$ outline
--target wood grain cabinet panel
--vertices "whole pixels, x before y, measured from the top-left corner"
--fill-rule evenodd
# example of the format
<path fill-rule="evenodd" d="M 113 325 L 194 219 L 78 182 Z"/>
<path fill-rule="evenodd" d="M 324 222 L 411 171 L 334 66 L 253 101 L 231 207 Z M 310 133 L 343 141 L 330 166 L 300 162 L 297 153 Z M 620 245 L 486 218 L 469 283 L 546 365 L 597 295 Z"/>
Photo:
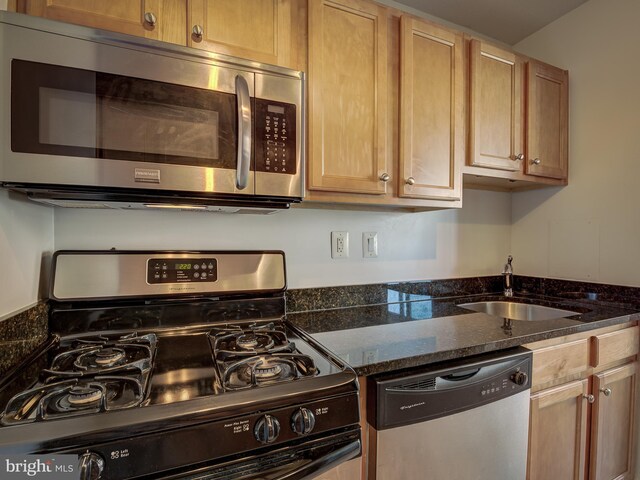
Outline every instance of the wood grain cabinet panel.
<path fill-rule="evenodd" d="M 179 44 L 186 45 L 187 38 L 186 31 L 186 3 L 182 0 L 25 0 L 24 9 L 26 14 L 82 25 Z M 157 22 L 153 25 L 145 22 L 144 15 L 148 12 L 154 14 Z"/>
<path fill-rule="evenodd" d="M 609 364 L 616 361 L 632 357 L 638 354 L 640 350 L 640 327 L 636 326 L 635 327 L 598 335 L 592 337 L 591 367 L 598 367 Z"/>
<path fill-rule="evenodd" d="M 521 171 L 524 157 L 524 139 L 523 135 L 524 119 L 523 76 L 524 66 L 522 60 L 515 54 L 477 40 L 470 40 L 470 94 L 469 165 L 511 171 Z"/>
<path fill-rule="evenodd" d="M 571 380 L 587 371 L 589 363 L 589 344 L 588 339 L 584 338 L 558 345 L 555 345 L 534 350 L 533 354 L 532 387 L 534 391 L 550 384 Z"/>
<path fill-rule="evenodd" d="M 381 175 L 388 172 L 386 150 L 387 120 L 386 111 L 387 77 L 387 23 L 384 9 L 372 3 L 358 0 L 309 0 L 309 189 L 338 192 L 380 194 L 386 193 L 386 183 L 380 179 Z"/>
<path fill-rule="evenodd" d="M 530 59 L 527 63 L 527 129 L 525 173 L 529 175 L 562 179 L 566 179 L 568 172 L 568 76 L 567 71 Z"/>
<path fill-rule="evenodd" d="M 634 438 L 635 409 L 637 390 L 637 362 L 594 375 L 593 392 L 596 399 L 593 406 L 591 424 L 591 440 L 589 480 L 629 480 L 634 478 L 633 457 L 635 453 Z"/>
<path fill-rule="evenodd" d="M 400 50 L 400 174 L 398 190 L 401 197 L 453 200 L 460 200 L 462 187 L 461 164 L 464 158 L 463 91 L 463 39 L 462 35 L 404 15 L 401 19 Z"/>
<path fill-rule="evenodd" d="M 583 479 L 586 451 L 587 405 L 588 380 L 580 380 L 539 392 L 531 397 L 528 467 L 527 480 L 548 480 L 552 479 L 575 480 Z"/>
<path fill-rule="evenodd" d="M 293 35 L 292 10 L 292 0 L 188 0 L 189 46 L 214 52 L 246 58 L 265 63 L 288 66 L 293 63 L 291 47 Z M 195 26 L 201 27 L 201 35 L 194 35 L 193 30 Z"/>

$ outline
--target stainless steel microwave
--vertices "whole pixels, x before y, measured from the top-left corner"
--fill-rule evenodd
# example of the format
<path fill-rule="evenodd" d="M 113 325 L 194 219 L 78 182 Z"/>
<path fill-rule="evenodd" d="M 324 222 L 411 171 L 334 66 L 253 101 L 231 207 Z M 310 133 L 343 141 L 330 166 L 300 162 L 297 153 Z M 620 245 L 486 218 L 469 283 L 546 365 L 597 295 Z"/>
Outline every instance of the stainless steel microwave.
<path fill-rule="evenodd" d="M 304 194 L 303 169 L 304 133 L 303 117 L 304 73 L 194 49 L 7 12 L 0 12 L 0 181 L 4 187 L 25 192 L 34 200 L 65 206 L 116 208 L 173 208 L 234 211 L 255 208 L 279 209 L 301 200 Z"/>

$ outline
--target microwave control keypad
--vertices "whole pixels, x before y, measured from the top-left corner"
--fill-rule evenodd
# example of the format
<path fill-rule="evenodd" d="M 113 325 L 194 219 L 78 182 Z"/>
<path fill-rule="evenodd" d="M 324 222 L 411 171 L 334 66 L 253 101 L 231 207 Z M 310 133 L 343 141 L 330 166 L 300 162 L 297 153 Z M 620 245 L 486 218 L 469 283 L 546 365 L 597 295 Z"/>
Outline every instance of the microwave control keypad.
<path fill-rule="evenodd" d="M 256 171 L 284 174 L 296 174 L 296 123 L 296 105 L 261 99 L 255 99 L 256 119 Z"/>
<path fill-rule="evenodd" d="M 147 263 L 147 284 L 202 282 L 213 282 L 217 281 L 217 260 L 214 258 L 187 259 L 183 258 L 174 259 L 162 258 L 156 259 L 149 259 Z"/>

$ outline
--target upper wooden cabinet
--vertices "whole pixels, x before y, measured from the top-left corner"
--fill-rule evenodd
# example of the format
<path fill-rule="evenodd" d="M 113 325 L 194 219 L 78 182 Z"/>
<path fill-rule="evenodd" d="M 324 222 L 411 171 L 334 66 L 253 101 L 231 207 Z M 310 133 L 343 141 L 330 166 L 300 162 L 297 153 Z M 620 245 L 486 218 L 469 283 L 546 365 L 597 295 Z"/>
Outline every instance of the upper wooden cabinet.
<path fill-rule="evenodd" d="M 399 195 L 403 197 L 456 200 L 461 199 L 462 185 L 461 166 L 464 156 L 463 94 L 464 90 L 463 36 L 411 17 L 402 16 L 401 21 L 400 46 L 400 116 Z"/>
<path fill-rule="evenodd" d="M 77 24 L 179 44 L 186 45 L 187 38 L 186 31 L 186 10 L 184 0 L 29 0 L 24 0 L 23 7 L 26 14 Z M 145 13 L 153 14 L 154 22 L 145 21 Z"/>
<path fill-rule="evenodd" d="M 566 185 L 568 173 L 568 84 L 566 71 L 521 56 L 477 39 L 469 39 L 469 100 L 468 135 L 469 143 L 467 162 L 464 168 L 465 185 L 471 186 L 494 187 L 511 190 L 539 185 Z"/>
<path fill-rule="evenodd" d="M 530 59 L 527 64 L 527 137 L 526 144 L 527 156 L 525 164 L 525 173 L 531 175 L 561 179 L 566 179 L 568 171 L 568 75 L 566 71 Z"/>
<path fill-rule="evenodd" d="M 409 16 L 395 17 L 394 11 L 363 0 L 309 0 L 309 118 L 308 200 L 321 202 L 390 205 L 418 208 L 461 207 L 461 166 L 464 159 L 464 71 L 463 38 L 461 34 Z"/>
<path fill-rule="evenodd" d="M 470 48 L 469 159 L 469 165 L 512 171 L 521 171 L 525 155 L 523 133 L 525 112 L 523 95 L 524 67 L 522 60 L 516 54 L 493 46 L 479 40 L 471 40 Z"/>
<path fill-rule="evenodd" d="M 353 193 L 385 194 L 389 175 L 386 149 L 387 123 L 386 105 L 387 93 L 387 24 L 385 10 L 373 3 L 357 0 L 309 0 L 309 189 Z"/>
<path fill-rule="evenodd" d="M 292 0 L 189 0 L 188 4 L 189 46 L 206 50 L 254 60 L 266 63 L 287 66 L 292 65 L 292 37 L 294 33 L 292 22 Z"/>
<path fill-rule="evenodd" d="M 304 35 L 299 28 L 300 19 L 307 12 L 304 2 L 292 0 L 66 0 L 19 0 L 17 9 L 28 14 L 138 36 L 184 45 L 261 62 L 295 68 L 305 68 L 306 52 L 304 46 Z"/>

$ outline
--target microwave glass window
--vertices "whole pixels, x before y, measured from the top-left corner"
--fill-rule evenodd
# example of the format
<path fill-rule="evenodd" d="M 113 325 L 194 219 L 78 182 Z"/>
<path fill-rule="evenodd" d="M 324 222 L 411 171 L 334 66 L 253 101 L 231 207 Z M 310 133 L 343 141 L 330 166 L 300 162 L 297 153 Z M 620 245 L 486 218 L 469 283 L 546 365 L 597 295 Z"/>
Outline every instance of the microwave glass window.
<path fill-rule="evenodd" d="M 99 111 L 98 124 L 101 126 L 97 140 L 99 148 L 105 150 L 130 151 L 144 151 L 152 154 L 217 160 L 219 156 L 218 142 L 219 138 L 218 130 L 219 120 L 218 112 L 186 107 L 178 107 L 170 105 L 129 102 L 117 97 L 104 97 L 99 99 Z"/>
<path fill-rule="evenodd" d="M 124 76 L 18 60 L 12 60 L 12 151 L 92 158 L 99 158 L 234 169 L 236 165 L 237 124 L 236 97 L 232 94 Z"/>
<path fill-rule="evenodd" d="M 39 140 L 40 144 L 57 145 L 65 145 L 95 149 L 97 136 L 96 123 L 86 120 L 97 117 L 95 95 L 53 88 L 41 87 L 39 91 Z"/>

